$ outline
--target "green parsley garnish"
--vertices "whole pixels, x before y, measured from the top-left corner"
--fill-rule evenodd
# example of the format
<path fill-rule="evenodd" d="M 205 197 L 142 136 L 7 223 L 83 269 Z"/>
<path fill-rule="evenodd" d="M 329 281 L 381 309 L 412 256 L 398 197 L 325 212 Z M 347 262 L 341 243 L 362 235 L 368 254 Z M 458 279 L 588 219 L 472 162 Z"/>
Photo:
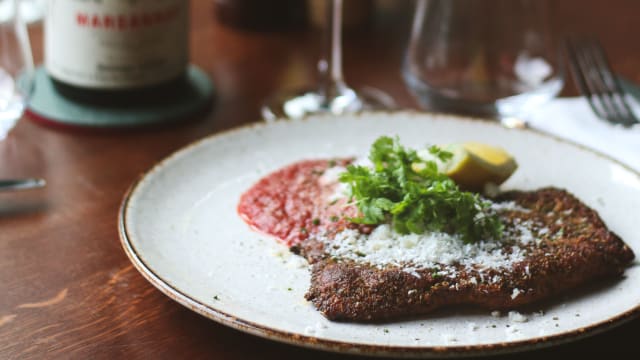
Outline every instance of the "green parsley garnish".
<path fill-rule="evenodd" d="M 361 213 L 361 217 L 347 219 L 355 223 L 364 224 L 377 224 L 389 222 L 397 232 L 403 234 L 414 233 L 421 234 L 427 231 L 436 231 L 460 234 L 465 241 L 469 242 L 484 238 L 499 238 L 502 230 L 502 224 L 496 215 L 488 213 L 489 202 L 484 200 L 477 194 L 461 191 L 454 181 L 438 170 L 437 161 L 420 159 L 415 150 L 404 148 L 397 138 L 379 137 L 371 147 L 369 158 L 373 164 L 373 170 L 365 166 L 348 165 L 346 172 L 340 173 L 340 181 L 350 186 L 350 200 L 354 201 Z M 452 154 L 432 145 L 428 150 L 434 159 L 445 162 L 451 159 Z M 421 166 L 411 166 L 417 163 Z"/>

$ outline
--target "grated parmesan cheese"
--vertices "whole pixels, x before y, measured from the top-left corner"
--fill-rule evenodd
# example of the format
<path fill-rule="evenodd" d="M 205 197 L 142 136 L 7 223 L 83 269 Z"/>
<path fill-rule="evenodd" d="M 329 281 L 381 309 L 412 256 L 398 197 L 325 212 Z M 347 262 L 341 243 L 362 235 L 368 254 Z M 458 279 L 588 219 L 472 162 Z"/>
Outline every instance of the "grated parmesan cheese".
<path fill-rule="evenodd" d="M 322 185 L 329 185 L 334 184 L 339 182 L 339 175 L 347 170 L 346 168 L 341 166 L 334 166 L 326 169 L 319 178 L 318 182 Z"/>
<path fill-rule="evenodd" d="M 509 320 L 512 322 L 523 323 L 528 321 L 528 317 L 516 311 L 509 311 L 508 316 Z"/>
<path fill-rule="evenodd" d="M 511 295 L 511 299 L 514 299 L 522 293 L 522 291 L 520 289 L 516 288 L 514 288 L 512 293 Z"/>
<path fill-rule="evenodd" d="M 347 170 L 346 168 L 341 166 L 332 166 L 334 167 L 327 168 L 320 177 L 318 181 L 321 185 L 325 186 L 330 185 L 335 186 L 334 190 L 328 197 L 328 202 L 333 202 L 341 199 L 347 197 L 349 191 L 348 184 L 343 183 L 339 182 L 339 175 Z"/>
<path fill-rule="evenodd" d="M 494 211 L 516 211 L 525 213 L 529 213 L 531 210 L 518 205 L 513 201 L 510 201 L 506 202 L 492 202 L 490 208 Z"/>
<path fill-rule="evenodd" d="M 460 236 L 437 232 L 426 232 L 422 234 L 400 234 L 393 230 L 390 225 L 384 224 L 375 228 L 371 234 L 363 234 L 353 229 L 346 229 L 330 237 L 319 236 L 319 240 L 327 244 L 325 248 L 332 257 L 340 259 L 349 259 L 359 263 L 366 263 L 381 268 L 391 265 L 396 266 L 403 266 L 404 271 L 418 277 L 417 270 L 428 269 L 436 269 L 440 276 L 455 274 L 455 270 L 449 266 L 457 264 L 470 268 L 474 268 L 482 270 L 507 268 L 516 263 L 524 260 L 525 251 L 516 245 L 511 248 L 511 252 L 505 252 L 500 243 L 495 241 L 481 241 L 474 243 L 465 243 Z M 502 279 L 498 276 L 493 276 L 490 282 L 497 283 Z"/>
<path fill-rule="evenodd" d="M 324 243 L 326 252 L 333 258 L 351 260 L 358 263 L 371 265 L 381 269 L 390 266 L 400 267 L 404 272 L 417 278 L 421 277 L 419 270 L 431 269 L 434 276 L 444 276 L 455 278 L 461 266 L 479 276 L 479 282 L 474 276 L 468 281 L 476 285 L 487 281 L 494 284 L 502 281 L 502 277 L 495 275 L 485 276 L 489 270 L 511 269 L 514 264 L 523 261 L 527 253 L 526 246 L 532 243 L 537 245 L 543 240 L 541 236 L 550 233 L 549 229 L 533 221 L 514 218 L 511 225 L 507 227 L 505 237 L 509 242 L 505 249 L 504 243 L 493 239 L 480 241 L 473 243 L 465 243 L 459 235 L 440 232 L 426 232 L 422 234 L 399 234 L 388 224 L 379 225 L 369 234 L 364 234 L 354 229 L 345 229 L 329 236 L 317 234 L 318 240 Z M 339 183 L 339 174 L 347 170 L 341 166 L 333 166 L 325 171 L 319 180 L 322 185 L 335 184 L 335 190 L 329 196 L 330 201 L 346 197 L 349 192 L 348 184 Z M 527 213 L 532 210 L 522 207 L 513 201 L 499 202 L 491 202 L 488 211 L 495 213 L 509 211 Z M 371 166 L 370 159 L 363 157 L 355 160 L 352 164 Z M 519 295 L 522 290 L 514 289 L 512 299 Z M 529 276 L 528 266 L 526 271 Z"/>

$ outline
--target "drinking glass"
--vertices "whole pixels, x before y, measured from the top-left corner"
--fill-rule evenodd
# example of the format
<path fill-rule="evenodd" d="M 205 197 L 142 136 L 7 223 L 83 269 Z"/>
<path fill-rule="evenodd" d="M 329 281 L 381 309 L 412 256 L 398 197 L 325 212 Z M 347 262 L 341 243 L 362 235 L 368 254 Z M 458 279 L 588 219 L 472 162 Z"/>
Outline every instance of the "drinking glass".
<path fill-rule="evenodd" d="M 31 50 L 25 25 L 20 16 L 16 0 L 0 0 L 0 8 L 4 10 L 0 12 L 0 140 L 4 139 L 9 131 L 21 117 L 33 88 L 33 82 L 34 68 Z"/>
<path fill-rule="evenodd" d="M 20 14 L 22 19 L 28 24 L 34 23 L 43 19 L 47 4 L 47 0 L 19 0 Z"/>
<path fill-rule="evenodd" d="M 318 64 L 320 82 L 316 88 L 304 90 L 292 93 L 286 93 L 278 94 L 270 99 L 262 108 L 262 114 L 265 120 L 270 121 L 281 118 L 293 119 L 300 118 L 313 114 L 324 113 L 339 114 L 355 112 L 363 110 L 389 109 L 395 106 L 393 99 L 382 91 L 368 87 L 356 91 L 345 83 L 342 71 L 342 48 L 341 44 L 342 28 L 342 18 L 343 0 L 326 0 L 327 14 L 323 54 Z"/>
<path fill-rule="evenodd" d="M 39 21 L 43 19 L 47 4 L 47 0 L 15 0 L 19 5 L 19 11 L 21 17 L 25 23 L 30 24 Z M 8 15 L 5 14 L 11 14 L 14 10 L 13 1 L 0 1 L 0 19 Z"/>
<path fill-rule="evenodd" d="M 430 110 L 486 116 L 499 118 L 504 124 L 515 126 L 523 125 L 527 115 L 559 93 L 563 85 L 563 73 L 560 60 L 560 53 L 551 41 L 546 0 L 418 0 L 403 69 L 403 76 L 408 86 L 423 106 Z"/>

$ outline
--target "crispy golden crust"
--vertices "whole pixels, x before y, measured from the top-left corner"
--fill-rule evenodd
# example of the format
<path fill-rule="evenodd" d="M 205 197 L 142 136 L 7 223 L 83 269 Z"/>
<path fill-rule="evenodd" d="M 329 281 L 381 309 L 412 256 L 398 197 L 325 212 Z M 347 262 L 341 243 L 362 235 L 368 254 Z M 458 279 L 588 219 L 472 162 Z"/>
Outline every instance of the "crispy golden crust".
<path fill-rule="evenodd" d="M 594 279 L 621 275 L 634 257 L 632 250 L 616 235 L 608 230 L 598 214 L 566 191 L 553 188 L 547 188 L 531 192 L 511 192 L 501 195 L 498 201 L 514 201 L 521 207 L 531 211 L 507 211 L 502 215 L 507 223 L 507 231 L 512 224 L 523 221 L 535 221 L 549 231 L 536 235 L 541 240 L 527 245 L 525 259 L 506 268 L 479 271 L 473 268 L 454 265 L 456 273 L 442 276 L 429 269 L 417 270 L 419 277 L 392 266 L 382 269 L 348 260 L 335 260 L 325 254 L 323 244 L 314 238 L 310 238 L 292 250 L 304 256 L 313 264 L 311 286 L 306 296 L 329 320 L 374 321 L 427 313 L 440 307 L 458 304 L 470 304 L 490 309 L 511 309 L 565 292 Z M 505 245 L 505 251 L 509 251 L 508 241 Z"/>

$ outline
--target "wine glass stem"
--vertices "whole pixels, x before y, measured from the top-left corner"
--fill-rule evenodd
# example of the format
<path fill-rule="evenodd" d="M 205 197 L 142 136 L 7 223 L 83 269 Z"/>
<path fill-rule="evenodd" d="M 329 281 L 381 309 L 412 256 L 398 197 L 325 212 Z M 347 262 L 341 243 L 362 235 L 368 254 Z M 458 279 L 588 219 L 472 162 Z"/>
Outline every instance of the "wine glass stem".
<path fill-rule="evenodd" d="M 324 48 L 318 66 L 320 77 L 320 93 L 328 102 L 344 93 L 348 89 L 343 79 L 342 66 L 342 46 L 341 42 L 342 32 L 342 20 L 343 0 L 326 0 L 326 28 L 324 31 Z"/>

